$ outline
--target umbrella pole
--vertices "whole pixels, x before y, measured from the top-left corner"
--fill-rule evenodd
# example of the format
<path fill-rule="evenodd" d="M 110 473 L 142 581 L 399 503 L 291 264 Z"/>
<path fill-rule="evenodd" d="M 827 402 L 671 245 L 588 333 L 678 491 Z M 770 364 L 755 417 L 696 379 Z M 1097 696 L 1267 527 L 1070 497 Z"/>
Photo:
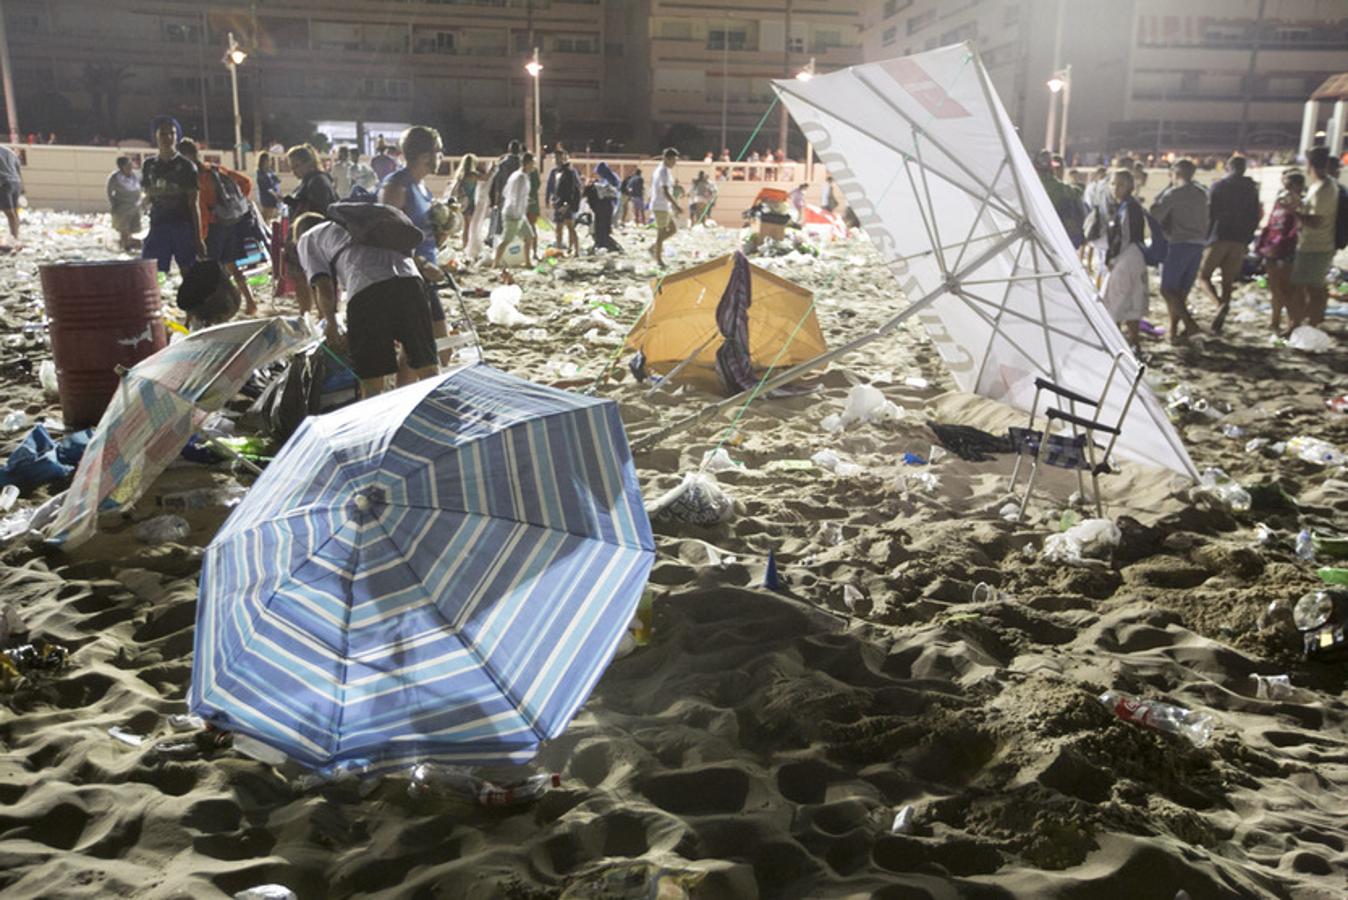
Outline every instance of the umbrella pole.
<path fill-rule="evenodd" d="M 254 475 L 260 475 L 264 472 L 259 466 L 244 457 L 232 448 L 226 445 L 214 438 L 208 438 L 205 443 L 212 448 L 230 457 Z"/>
<path fill-rule="evenodd" d="M 708 347 L 720 334 L 719 330 L 712 333 L 706 340 L 681 361 L 663 378 L 658 381 L 644 396 L 648 398 L 658 392 L 667 384 L 673 381 L 676 376 Z"/>

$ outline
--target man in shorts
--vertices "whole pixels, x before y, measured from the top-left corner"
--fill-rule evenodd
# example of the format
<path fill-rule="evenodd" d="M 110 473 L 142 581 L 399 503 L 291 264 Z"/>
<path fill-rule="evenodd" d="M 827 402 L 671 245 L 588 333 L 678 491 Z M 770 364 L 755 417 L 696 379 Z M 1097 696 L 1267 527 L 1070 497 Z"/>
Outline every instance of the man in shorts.
<path fill-rule="evenodd" d="M 1299 308 L 1302 319 L 1292 323 L 1292 328 L 1305 323 L 1318 326 L 1323 322 L 1328 300 L 1327 274 L 1335 253 L 1336 220 L 1338 208 L 1338 182 L 1329 173 L 1330 160 L 1328 148 L 1319 145 L 1308 152 L 1309 185 L 1298 214 L 1299 231 L 1290 282 L 1300 298 Z"/>
<path fill-rule="evenodd" d="M 656 240 L 652 252 L 658 266 L 664 267 L 663 252 L 664 242 L 677 232 L 676 215 L 683 212 L 674 195 L 675 184 L 673 168 L 679 157 L 678 151 L 673 148 L 667 148 L 662 155 L 662 162 L 655 170 L 652 180 L 652 193 L 651 208 L 654 213 L 657 230 Z"/>
<path fill-rule="evenodd" d="M 199 147 L 192 138 L 184 138 L 177 145 L 178 151 L 198 168 L 199 217 L 203 228 L 208 256 L 218 261 L 229 275 L 244 303 L 246 316 L 257 315 L 257 305 L 246 278 L 236 263 L 245 256 L 247 240 L 256 228 L 250 210 L 241 218 L 230 222 L 218 221 L 213 211 L 217 203 L 217 179 L 230 179 L 245 199 L 251 196 L 252 180 L 242 173 L 225 167 L 204 162 L 200 157 Z"/>
<path fill-rule="evenodd" d="M 346 229 L 313 212 L 299 217 L 294 224 L 299 260 L 311 287 L 330 342 L 342 344 L 337 317 L 339 289 L 347 295 L 345 343 L 365 398 L 385 391 L 388 377 L 398 372 L 397 345 L 401 346 L 407 364 L 418 381 L 438 373 L 435 342 L 422 279 L 410 254 L 356 243 Z"/>
<path fill-rule="evenodd" d="M 198 257 L 208 256 L 200 220 L 198 201 L 198 175 L 194 164 L 178 152 L 175 142 L 181 138 L 181 127 L 171 117 L 158 117 L 152 125 L 158 149 L 157 155 L 146 158 L 142 164 L 142 190 L 150 209 L 150 226 L 142 246 L 142 258 L 155 260 L 159 272 L 167 274 L 173 261 L 177 262 L 180 272 L 185 275 Z"/>
<path fill-rule="evenodd" d="M 20 171 L 20 160 L 13 150 L 7 147 L 0 147 L 0 209 L 5 215 L 12 238 L 17 243 L 19 235 L 19 226 L 18 205 L 23 189 Z"/>
<path fill-rule="evenodd" d="M 1246 158 L 1238 154 L 1230 157 L 1226 165 L 1228 174 L 1214 183 L 1209 192 L 1209 212 L 1210 232 L 1199 275 L 1200 288 L 1219 306 L 1212 325 L 1213 333 L 1220 333 L 1229 309 L 1235 285 L 1240 277 L 1249 246 L 1262 218 L 1258 186 L 1246 174 Z M 1213 282 L 1213 274 L 1219 271 L 1221 275 L 1222 287 L 1219 294 Z"/>
<path fill-rule="evenodd" d="M 1169 243 L 1167 255 L 1161 267 L 1161 292 L 1168 308 L 1170 323 L 1169 338 L 1172 343 L 1181 343 L 1200 330 L 1187 305 L 1187 299 L 1199 272 L 1208 230 L 1208 198 L 1205 190 L 1192 182 L 1196 167 L 1190 159 L 1179 159 L 1171 166 L 1171 184 L 1160 192 L 1150 208 L 1150 213 L 1161 225 Z"/>
<path fill-rule="evenodd" d="M 522 237 L 524 246 L 525 267 L 532 267 L 536 237 L 527 216 L 530 190 L 530 174 L 534 171 L 535 161 L 532 152 L 524 152 L 520 158 L 520 167 L 509 176 L 501 193 L 500 208 L 502 223 L 502 234 L 496 248 L 493 266 L 499 269 L 502 265 L 506 251 L 516 237 Z"/>

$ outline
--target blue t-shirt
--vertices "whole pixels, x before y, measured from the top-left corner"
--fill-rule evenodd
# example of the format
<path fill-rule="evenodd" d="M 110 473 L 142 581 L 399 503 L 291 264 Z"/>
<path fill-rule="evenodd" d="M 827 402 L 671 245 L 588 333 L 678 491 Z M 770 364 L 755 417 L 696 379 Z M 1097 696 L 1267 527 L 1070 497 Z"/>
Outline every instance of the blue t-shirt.
<path fill-rule="evenodd" d="M 405 190 L 406 198 L 403 211 L 416 226 L 421 229 L 426 238 L 415 250 L 415 254 L 430 262 L 436 261 L 437 249 L 434 233 L 429 217 L 429 211 L 433 201 L 433 195 L 425 185 L 412 179 L 406 168 L 402 167 L 387 176 L 381 184 L 381 190 L 388 185 L 402 186 Z"/>

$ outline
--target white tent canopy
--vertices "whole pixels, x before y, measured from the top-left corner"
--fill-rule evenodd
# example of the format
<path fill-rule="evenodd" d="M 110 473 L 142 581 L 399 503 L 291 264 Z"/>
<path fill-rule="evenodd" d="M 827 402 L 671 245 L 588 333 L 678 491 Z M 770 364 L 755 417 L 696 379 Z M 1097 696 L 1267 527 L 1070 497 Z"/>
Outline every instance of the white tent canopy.
<path fill-rule="evenodd" d="M 901 285 L 909 305 L 881 329 L 829 354 L 831 359 L 890 330 L 910 315 L 918 315 L 961 388 L 1028 411 L 1040 376 L 1090 397 L 1100 396 L 1118 353 L 1121 366 L 1098 418 L 1108 424 L 1117 421 L 1138 365 L 1087 276 L 974 49 L 957 45 L 902 58 L 862 65 L 811 79 L 777 81 L 774 86 Z M 1123 457 L 1194 476 L 1194 466 L 1157 400 L 1143 384 L 1127 413 L 1116 450 Z"/>

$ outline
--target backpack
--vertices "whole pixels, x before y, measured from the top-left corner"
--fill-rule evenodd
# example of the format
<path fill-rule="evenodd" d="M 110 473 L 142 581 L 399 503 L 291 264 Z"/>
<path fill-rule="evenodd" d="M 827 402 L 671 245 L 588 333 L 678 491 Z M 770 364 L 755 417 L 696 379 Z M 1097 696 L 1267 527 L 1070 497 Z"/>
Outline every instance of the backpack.
<path fill-rule="evenodd" d="M 215 202 L 210 211 L 213 220 L 219 224 L 230 225 L 241 221 L 251 210 L 251 205 L 234 179 L 222 174 L 218 166 L 211 166 L 209 170 L 213 179 L 215 195 Z"/>
<path fill-rule="evenodd" d="M 331 204 L 328 209 L 329 218 L 348 232 L 355 244 L 394 251 L 410 256 L 416 248 L 426 240 L 425 234 L 410 219 L 405 213 L 394 207 L 382 203 L 345 201 Z"/>
<path fill-rule="evenodd" d="M 555 188 L 555 197 L 559 206 L 564 205 L 574 210 L 578 207 L 581 197 L 581 189 L 579 176 L 575 169 L 568 166 L 564 169 L 560 170 Z"/>
<path fill-rule="evenodd" d="M 1339 183 L 1337 187 L 1338 194 L 1334 243 L 1336 250 L 1342 250 L 1348 247 L 1348 189 Z"/>
<path fill-rule="evenodd" d="M 1161 223 L 1149 212 L 1143 209 L 1150 237 L 1150 241 L 1143 246 L 1143 255 L 1147 266 L 1159 266 L 1164 262 L 1168 253 L 1169 243 L 1164 234 Z"/>

